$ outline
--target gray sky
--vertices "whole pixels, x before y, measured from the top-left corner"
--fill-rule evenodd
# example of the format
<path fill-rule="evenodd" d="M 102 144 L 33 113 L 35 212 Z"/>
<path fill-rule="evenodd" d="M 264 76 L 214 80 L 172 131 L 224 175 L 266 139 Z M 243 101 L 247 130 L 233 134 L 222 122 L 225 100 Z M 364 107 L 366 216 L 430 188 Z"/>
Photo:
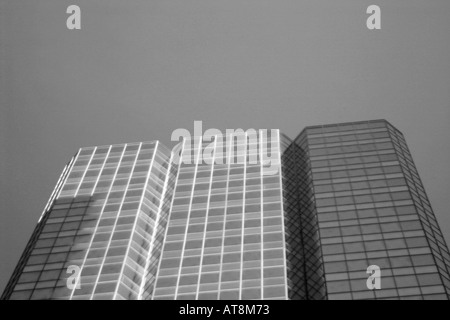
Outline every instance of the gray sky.
<path fill-rule="evenodd" d="M 384 1 L 340 0 L 289 1 L 279 0 L 163 0 L 159 1 L 79 0 L 0 0 L 0 184 L 0 293 L 8 280 L 49 196 L 65 164 L 79 147 L 159 139 L 170 147 L 171 132 L 178 127 L 193 130 L 193 120 L 204 120 L 204 128 L 278 128 L 293 138 L 307 125 L 385 118 L 404 133 L 446 239 L 450 243 L 450 222 L 448 192 L 450 185 L 450 0 L 408 0 Z M 371 31 L 366 28 L 366 9 L 371 3 L 381 6 L 381 30 Z M 66 25 L 66 9 L 71 3 L 81 6 L 81 30 L 67 30 Z"/>

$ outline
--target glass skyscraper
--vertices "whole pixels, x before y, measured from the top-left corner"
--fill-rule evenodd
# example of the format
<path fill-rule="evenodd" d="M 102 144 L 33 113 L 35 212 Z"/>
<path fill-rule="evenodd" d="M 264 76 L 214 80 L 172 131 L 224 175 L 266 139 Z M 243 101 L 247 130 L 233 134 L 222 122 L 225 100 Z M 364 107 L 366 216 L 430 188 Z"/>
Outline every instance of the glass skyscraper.
<path fill-rule="evenodd" d="M 267 132 L 241 132 L 227 137 L 225 142 L 216 138 L 213 142 L 203 143 L 201 139 L 185 142 L 180 163 L 170 217 L 161 257 L 153 299 L 287 299 L 289 289 L 286 266 L 286 245 L 284 228 L 283 198 L 279 135 L 278 129 Z M 196 161 L 184 161 L 189 157 Z"/>
<path fill-rule="evenodd" d="M 309 288 L 306 298 L 351 299 L 448 299 L 450 291 L 450 255 L 402 133 L 385 120 L 378 120 L 353 123 L 308 127 L 294 140 L 285 154 L 290 170 L 285 170 L 286 174 L 296 173 L 298 178 L 294 178 L 298 204 L 288 216 L 298 220 L 301 226 L 287 231 L 301 233 L 303 251 L 295 253 L 303 261 L 307 276 L 301 282 L 300 297 L 305 297 L 304 288 Z M 368 290 L 366 283 L 368 276 L 366 269 L 372 265 L 380 266 L 381 276 L 381 290 Z"/>
<path fill-rule="evenodd" d="M 82 148 L 66 166 L 27 246 L 3 294 L 1 299 L 137 299 L 148 300 L 171 299 L 448 299 L 450 295 L 450 255 L 402 134 L 385 120 L 307 127 L 293 141 L 276 130 L 242 130 L 221 136 L 186 138 L 171 151 L 158 142 L 149 142 Z M 369 289 L 367 267 L 377 265 L 381 272 L 380 289 Z"/>

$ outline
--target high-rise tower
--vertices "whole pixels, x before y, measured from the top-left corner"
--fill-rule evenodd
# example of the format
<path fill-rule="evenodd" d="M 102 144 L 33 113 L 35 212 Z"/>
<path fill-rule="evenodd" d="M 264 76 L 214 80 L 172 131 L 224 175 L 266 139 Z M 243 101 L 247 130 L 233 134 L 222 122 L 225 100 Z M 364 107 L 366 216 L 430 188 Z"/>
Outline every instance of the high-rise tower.
<path fill-rule="evenodd" d="M 303 238 L 313 249 L 308 248 L 303 256 L 313 261 L 313 267 L 306 265 L 307 270 L 318 269 L 317 275 L 325 274 L 325 282 L 308 280 L 314 278 L 309 276 L 306 282 L 325 290 L 327 299 L 370 299 L 383 298 L 448 299 L 450 286 L 449 275 L 450 255 L 404 138 L 400 132 L 385 120 L 306 127 L 290 147 L 297 150 L 297 171 L 304 184 L 300 184 L 299 217 L 303 222 L 302 231 L 307 233 Z M 372 265 L 379 266 L 381 273 L 381 290 L 368 290 L 366 283 L 368 277 L 367 268 Z M 317 256 L 322 260 L 318 264 Z M 315 249 L 319 243 L 320 250 Z"/>
<path fill-rule="evenodd" d="M 204 142 L 200 139 L 185 141 L 183 147 L 171 212 L 157 278 L 153 299 L 288 299 L 288 288 L 287 269 L 281 162 L 280 155 L 280 136 L 278 130 L 267 131 L 236 132 L 223 138 L 216 136 L 212 142 Z M 186 161 L 189 157 L 195 161 Z"/>

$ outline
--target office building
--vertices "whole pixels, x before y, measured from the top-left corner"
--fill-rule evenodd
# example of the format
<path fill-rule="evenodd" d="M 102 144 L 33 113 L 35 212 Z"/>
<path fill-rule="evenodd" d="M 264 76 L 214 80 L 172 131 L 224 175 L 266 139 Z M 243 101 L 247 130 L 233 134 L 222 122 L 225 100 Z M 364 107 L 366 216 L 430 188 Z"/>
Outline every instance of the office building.
<path fill-rule="evenodd" d="M 148 142 L 81 148 L 64 170 L 29 242 L 3 294 L 2 299 L 303 299 L 448 299 L 450 295 L 450 255 L 403 135 L 384 119 L 349 123 L 307 127 L 293 141 L 276 130 L 240 131 L 222 136 L 186 138 L 171 151 L 158 142 Z M 381 270 L 380 289 L 369 289 L 367 267 L 376 265 Z"/>

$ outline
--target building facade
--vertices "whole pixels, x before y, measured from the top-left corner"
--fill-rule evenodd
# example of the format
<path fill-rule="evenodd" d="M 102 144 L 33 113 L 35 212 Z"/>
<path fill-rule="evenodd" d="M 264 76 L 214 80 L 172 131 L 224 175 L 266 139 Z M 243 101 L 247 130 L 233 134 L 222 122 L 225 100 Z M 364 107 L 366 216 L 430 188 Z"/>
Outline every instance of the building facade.
<path fill-rule="evenodd" d="M 245 299 L 448 299 L 450 295 L 450 255 L 404 138 L 400 132 L 384 119 L 331 125 L 307 127 L 292 141 L 277 130 L 237 131 L 231 134 L 185 139 L 171 151 L 158 142 L 149 142 L 81 148 L 64 170 L 29 242 L 3 294 L 1 299 Z M 367 267 L 376 265 L 381 270 L 380 289 L 369 289 Z"/>
<path fill-rule="evenodd" d="M 308 127 L 296 138 L 293 145 L 299 150 L 300 157 L 296 163 L 302 167 L 301 177 L 307 184 L 306 191 L 301 191 L 300 218 L 306 221 L 307 230 L 312 230 L 315 236 L 306 234 L 305 238 L 314 244 L 319 243 L 319 250 L 312 250 L 317 258 L 312 259 L 315 264 L 320 266 L 318 274 L 323 274 L 327 299 L 448 299 L 450 291 L 449 273 L 449 252 L 434 215 L 403 135 L 386 120 Z M 381 290 L 368 290 L 366 283 L 368 276 L 366 269 L 373 264 L 381 269 Z"/>
<path fill-rule="evenodd" d="M 157 262 L 154 258 L 159 255 L 169 209 L 165 196 L 171 192 L 170 151 L 156 142 L 86 148 L 82 148 L 66 167 L 52 196 L 13 275 L 12 281 L 3 295 L 11 299 L 139 299 L 153 286 L 154 280 L 146 271 L 154 269 Z M 79 280 L 72 289 L 68 284 L 71 273 L 67 272 L 71 266 L 78 267 Z"/>

